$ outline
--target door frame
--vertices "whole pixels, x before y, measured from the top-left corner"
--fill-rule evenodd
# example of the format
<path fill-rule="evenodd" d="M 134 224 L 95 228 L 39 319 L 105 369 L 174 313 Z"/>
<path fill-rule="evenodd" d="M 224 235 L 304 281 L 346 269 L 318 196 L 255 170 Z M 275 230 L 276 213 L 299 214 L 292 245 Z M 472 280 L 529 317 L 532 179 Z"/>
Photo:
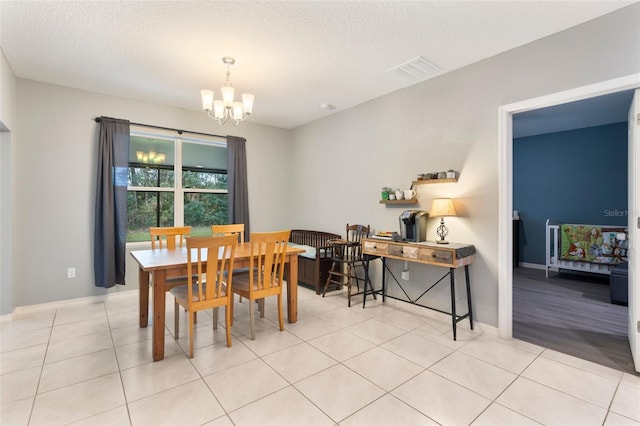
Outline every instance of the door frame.
<path fill-rule="evenodd" d="M 499 189 L 498 218 L 499 222 L 498 245 L 498 334 L 500 338 L 508 339 L 512 338 L 513 328 L 513 282 L 512 243 L 513 231 L 512 222 L 513 200 L 513 114 L 557 105 L 604 95 L 622 91 L 640 88 L 640 73 L 622 77 L 551 94 L 501 106 L 498 109 L 498 141 Z M 638 285 L 630 281 L 629 285 Z M 631 180 L 631 172 L 627 178 Z"/>

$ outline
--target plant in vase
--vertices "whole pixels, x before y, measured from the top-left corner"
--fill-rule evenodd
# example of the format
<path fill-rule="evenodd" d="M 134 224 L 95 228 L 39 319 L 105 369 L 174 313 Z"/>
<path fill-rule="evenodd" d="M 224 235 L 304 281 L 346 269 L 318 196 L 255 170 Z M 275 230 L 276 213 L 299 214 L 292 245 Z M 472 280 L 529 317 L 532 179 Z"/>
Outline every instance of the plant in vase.
<path fill-rule="evenodd" d="M 456 173 L 453 169 L 449 169 L 446 173 L 446 178 L 451 179 L 455 179 L 456 177 Z"/>
<path fill-rule="evenodd" d="M 393 193 L 393 189 L 389 187 L 383 187 L 381 191 L 381 194 L 382 200 L 388 200 L 390 199 L 389 194 Z"/>

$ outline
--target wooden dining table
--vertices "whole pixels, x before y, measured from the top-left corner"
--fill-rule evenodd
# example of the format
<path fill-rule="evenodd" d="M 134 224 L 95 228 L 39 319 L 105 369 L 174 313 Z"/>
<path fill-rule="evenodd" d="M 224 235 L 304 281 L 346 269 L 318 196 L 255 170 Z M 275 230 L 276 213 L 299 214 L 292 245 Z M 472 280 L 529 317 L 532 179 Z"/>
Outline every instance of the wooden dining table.
<path fill-rule="evenodd" d="M 166 291 L 165 284 L 169 278 L 187 275 L 187 247 L 173 249 L 156 249 L 132 250 L 131 255 L 139 265 L 139 324 L 141 328 L 147 327 L 148 321 L 150 276 L 153 276 L 153 326 L 152 349 L 153 360 L 158 361 L 164 359 L 165 315 Z M 287 246 L 286 256 L 287 308 L 287 315 L 289 323 L 296 323 L 297 317 L 298 255 L 305 250 L 297 247 Z M 251 246 L 249 242 L 243 242 L 237 246 L 234 259 L 234 269 L 245 268 L 249 267 Z"/>

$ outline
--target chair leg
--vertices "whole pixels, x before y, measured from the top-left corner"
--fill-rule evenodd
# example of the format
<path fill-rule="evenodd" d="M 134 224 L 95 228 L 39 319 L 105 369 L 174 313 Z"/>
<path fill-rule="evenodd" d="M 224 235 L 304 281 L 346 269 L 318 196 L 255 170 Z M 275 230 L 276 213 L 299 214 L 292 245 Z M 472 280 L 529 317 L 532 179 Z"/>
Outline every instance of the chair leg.
<path fill-rule="evenodd" d="M 334 283 L 335 284 L 331 278 L 332 274 L 330 273 L 334 272 L 334 268 L 336 267 L 336 262 L 333 262 L 331 265 L 327 274 L 327 280 L 324 284 L 324 289 L 322 292 L 322 297 L 324 297 L 327 292 L 330 283 Z"/>
<path fill-rule="evenodd" d="M 258 307 L 260 314 L 260 318 L 264 318 L 264 312 L 265 300 L 263 297 L 262 299 L 258 299 Z"/>
<path fill-rule="evenodd" d="M 330 274 L 326 281 L 324 287 L 322 294 L 322 297 L 325 297 L 326 293 L 330 280 Z"/>
<path fill-rule="evenodd" d="M 331 273 L 333 272 L 336 265 L 336 262 L 332 262 L 332 264 L 328 271 L 328 274 L 327 279 L 325 283 L 322 295 L 322 297 L 325 297 L 326 293 L 327 290 L 329 285 L 332 281 L 331 279 L 332 275 Z"/>
<path fill-rule="evenodd" d="M 217 308 L 213 308 L 213 329 L 216 330 L 217 330 L 218 326 L 218 308 L 216 307 Z"/>
<path fill-rule="evenodd" d="M 179 340 L 179 322 L 180 308 L 178 303 L 176 299 L 174 297 L 174 336 L 175 340 Z"/>
<path fill-rule="evenodd" d="M 194 328 L 195 316 L 195 312 L 191 313 L 190 311 L 189 316 L 189 357 L 193 359 L 194 353 Z"/>
<path fill-rule="evenodd" d="M 230 306 L 228 305 L 225 307 L 226 331 L 227 346 L 230 347 L 232 346 L 231 339 L 231 317 Z"/>
<path fill-rule="evenodd" d="M 253 304 L 250 299 L 250 324 L 251 340 L 255 340 L 255 314 Z"/>
<path fill-rule="evenodd" d="M 234 294 L 232 293 L 230 297 L 231 301 L 230 302 L 230 323 L 226 324 L 228 325 L 226 326 L 233 325 L 234 311 Z"/>
<path fill-rule="evenodd" d="M 359 294 L 360 292 L 359 282 L 359 278 L 357 274 L 356 267 L 352 265 L 352 266 L 349 267 L 350 271 L 349 272 L 350 279 L 353 277 L 355 280 L 356 285 L 357 289 L 357 293 L 355 294 Z"/>
<path fill-rule="evenodd" d="M 279 323 L 280 331 L 284 331 L 283 309 L 282 294 L 282 293 L 277 294 L 278 302 L 278 311 Z"/>

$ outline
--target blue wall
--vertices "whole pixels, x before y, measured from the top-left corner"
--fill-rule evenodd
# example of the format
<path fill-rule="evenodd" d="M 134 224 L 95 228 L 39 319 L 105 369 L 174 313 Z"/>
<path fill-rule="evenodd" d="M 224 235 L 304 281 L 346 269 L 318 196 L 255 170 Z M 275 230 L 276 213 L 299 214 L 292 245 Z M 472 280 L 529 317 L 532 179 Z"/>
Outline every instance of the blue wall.
<path fill-rule="evenodd" d="M 520 261 L 545 265 L 545 223 L 548 218 L 555 218 L 567 223 L 577 223 L 611 225 L 627 225 L 628 154 L 627 141 L 627 122 L 575 130 L 513 139 L 513 193 L 514 209 L 519 211 L 521 220 L 520 233 Z"/>

